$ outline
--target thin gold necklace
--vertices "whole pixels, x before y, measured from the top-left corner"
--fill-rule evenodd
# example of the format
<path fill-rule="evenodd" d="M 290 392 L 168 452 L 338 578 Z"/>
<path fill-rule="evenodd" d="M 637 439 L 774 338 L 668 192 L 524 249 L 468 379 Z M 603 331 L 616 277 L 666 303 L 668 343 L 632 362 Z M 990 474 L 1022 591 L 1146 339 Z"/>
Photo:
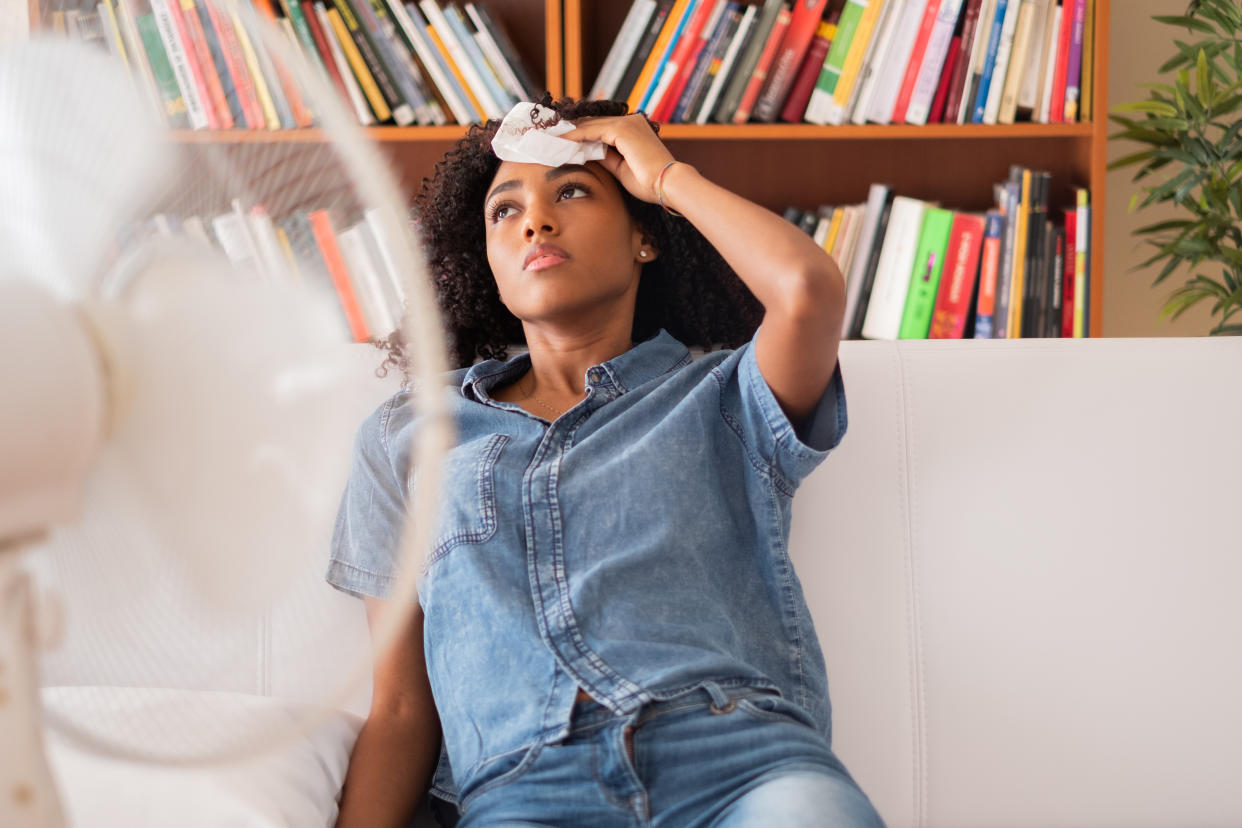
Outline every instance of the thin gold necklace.
<path fill-rule="evenodd" d="M 554 419 L 559 417 L 562 412 L 543 400 L 535 394 L 532 387 L 530 391 L 526 392 L 526 398 L 541 406 L 547 411 L 554 415 Z M 523 376 L 522 381 L 531 376 L 533 387 L 533 372 L 528 370 L 527 374 Z"/>

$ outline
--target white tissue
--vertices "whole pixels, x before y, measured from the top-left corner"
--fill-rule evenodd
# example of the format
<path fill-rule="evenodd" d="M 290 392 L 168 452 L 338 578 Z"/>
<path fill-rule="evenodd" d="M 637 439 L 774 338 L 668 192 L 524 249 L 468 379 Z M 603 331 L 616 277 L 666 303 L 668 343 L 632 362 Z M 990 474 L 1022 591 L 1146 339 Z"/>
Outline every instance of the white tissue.
<path fill-rule="evenodd" d="M 492 141 L 492 148 L 497 157 L 504 161 L 539 164 L 554 167 L 570 164 L 584 164 L 589 161 L 604 159 L 608 147 L 601 141 L 575 141 L 557 137 L 575 129 L 572 122 L 558 120 L 555 111 L 530 102 L 520 102 L 513 107 L 504 118 Z"/>

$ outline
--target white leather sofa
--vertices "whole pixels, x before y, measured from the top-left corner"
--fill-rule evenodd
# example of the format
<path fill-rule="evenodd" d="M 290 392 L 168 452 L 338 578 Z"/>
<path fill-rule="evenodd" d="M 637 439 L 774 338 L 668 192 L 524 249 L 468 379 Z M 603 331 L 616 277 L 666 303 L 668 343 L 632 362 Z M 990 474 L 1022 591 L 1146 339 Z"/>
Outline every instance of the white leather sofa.
<path fill-rule="evenodd" d="M 1151 340 L 843 343 L 841 353 L 850 424 L 846 439 L 797 494 L 791 546 L 826 655 L 834 710 L 835 748 L 890 825 L 1001 828 L 1009 826 L 1242 826 L 1242 499 L 1242 339 Z M 364 687 L 332 730 L 298 747 L 315 761 L 283 761 L 271 785 L 240 784 L 237 773 L 170 777 L 167 769 L 116 766 L 78 753 L 50 734 L 52 761 L 68 811 L 80 825 L 305 825 L 331 822 L 336 792 L 369 691 Z M 230 633 L 240 652 L 238 667 L 212 689 L 292 701 L 321 701 L 347 664 L 367 650 L 362 604 L 311 578 L 299 586 L 297 609 L 274 613 Z M 142 670 L 97 658 L 91 640 L 73 639 L 48 661 L 47 684 L 189 687 L 190 656 L 151 632 L 178 610 L 171 602 L 139 607 L 107 633 L 112 644 L 129 636 Z M 68 587 L 83 574 L 56 558 L 40 563 L 44 577 Z M 358 401 L 360 418 L 397 386 L 394 377 L 372 383 Z M 197 798 L 231 802 L 230 822 L 213 821 Z M 293 652 L 283 643 L 310 628 L 316 643 L 313 653 Z M 376 352 L 358 347 L 360 373 L 374 368 Z M 174 800 L 165 810 L 151 801 L 157 788 Z"/>

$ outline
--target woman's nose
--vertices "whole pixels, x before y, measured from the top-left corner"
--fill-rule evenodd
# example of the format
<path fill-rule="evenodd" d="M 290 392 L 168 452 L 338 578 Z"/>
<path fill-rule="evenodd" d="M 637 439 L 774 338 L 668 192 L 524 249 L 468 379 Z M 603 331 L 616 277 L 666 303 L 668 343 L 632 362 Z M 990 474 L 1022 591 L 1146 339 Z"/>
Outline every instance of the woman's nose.
<path fill-rule="evenodd" d="M 558 232 L 558 226 L 550 211 L 542 207 L 530 207 L 525 215 L 524 235 L 528 240 L 538 233 L 554 233 Z"/>

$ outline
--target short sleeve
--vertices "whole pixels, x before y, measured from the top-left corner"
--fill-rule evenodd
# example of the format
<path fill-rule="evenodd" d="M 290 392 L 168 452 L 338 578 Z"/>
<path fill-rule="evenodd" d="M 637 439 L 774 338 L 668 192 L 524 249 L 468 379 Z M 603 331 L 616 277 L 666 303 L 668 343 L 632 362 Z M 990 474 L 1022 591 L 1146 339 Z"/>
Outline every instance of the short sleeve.
<path fill-rule="evenodd" d="M 822 395 L 805 421 L 795 427 L 786 415 L 762 375 L 756 361 L 752 339 L 719 368 L 736 370 L 736 389 L 730 389 L 727 381 L 722 401 L 722 413 L 728 418 L 732 417 L 743 438 L 787 485 L 790 490 L 797 487 L 840 443 L 847 429 L 848 423 L 845 395 L 839 359 Z"/>
<path fill-rule="evenodd" d="M 342 496 L 331 541 L 330 558 L 326 579 L 333 586 L 352 595 L 388 598 L 397 577 L 397 563 L 401 531 L 405 518 L 405 482 L 391 459 L 386 432 L 398 397 L 393 397 L 362 422 L 356 434 L 351 472 Z"/>

